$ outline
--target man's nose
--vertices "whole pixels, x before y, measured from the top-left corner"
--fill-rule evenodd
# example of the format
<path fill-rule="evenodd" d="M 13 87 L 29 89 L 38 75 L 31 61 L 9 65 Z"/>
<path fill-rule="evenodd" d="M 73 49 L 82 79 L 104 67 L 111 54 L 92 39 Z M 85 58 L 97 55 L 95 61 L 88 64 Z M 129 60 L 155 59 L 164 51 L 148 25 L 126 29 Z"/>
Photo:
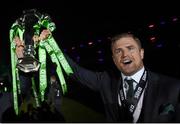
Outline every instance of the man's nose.
<path fill-rule="evenodd" d="M 128 50 L 123 50 L 122 55 L 122 57 L 124 57 L 128 56 L 129 53 Z"/>

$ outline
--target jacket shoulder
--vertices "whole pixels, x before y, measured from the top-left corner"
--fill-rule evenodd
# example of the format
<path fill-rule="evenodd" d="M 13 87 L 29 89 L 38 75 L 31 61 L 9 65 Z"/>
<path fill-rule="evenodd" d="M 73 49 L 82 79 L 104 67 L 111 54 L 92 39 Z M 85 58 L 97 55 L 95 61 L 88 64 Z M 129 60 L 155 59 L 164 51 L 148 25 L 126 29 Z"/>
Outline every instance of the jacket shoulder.
<path fill-rule="evenodd" d="M 174 85 L 179 86 L 180 88 L 180 79 L 175 77 L 170 76 L 159 73 L 154 72 L 150 71 L 149 72 L 149 78 L 151 78 L 157 81 L 157 83 L 164 84 L 165 86 L 165 84 L 170 86 L 171 84 L 171 86 Z"/>

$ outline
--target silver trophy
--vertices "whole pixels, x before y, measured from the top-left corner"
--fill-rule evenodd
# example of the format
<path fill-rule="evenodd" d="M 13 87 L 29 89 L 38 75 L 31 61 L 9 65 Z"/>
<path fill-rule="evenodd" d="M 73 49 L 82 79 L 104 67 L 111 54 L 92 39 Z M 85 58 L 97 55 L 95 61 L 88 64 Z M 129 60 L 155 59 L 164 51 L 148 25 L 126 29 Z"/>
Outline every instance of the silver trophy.
<path fill-rule="evenodd" d="M 23 58 L 19 58 L 17 64 L 17 68 L 26 73 L 31 72 L 39 71 L 38 70 L 40 66 L 40 62 L 34 57 L 34 47 L 31 45 L 26 45 L 25 48 L 24 52 L 24 56 Z"/>
<path fill-rule="evenodd" d="M 23 16 L 21 18 L 21 26 L 22 24 L 25 30 L 25 31 L 23 35 L 23 39 L 25 43 L 25 46 L 23 54 L 24 55 L 23 58 L 19 58 L 17 62 L 17 68 L 22 71 L 26 73 L 30 72 L 34 72 L 39 70 L 40 64 L 40 63 L 35 57 L 34 41 L 33 40 L 34 31 L 33 27 L 35 23 L 36 24 L 38 20 L 37 16 L 35 16 L 35 12 L 36 12 L 35 10 L 31 10 L 29 11 L 25 11 L 23 12 Z"/>

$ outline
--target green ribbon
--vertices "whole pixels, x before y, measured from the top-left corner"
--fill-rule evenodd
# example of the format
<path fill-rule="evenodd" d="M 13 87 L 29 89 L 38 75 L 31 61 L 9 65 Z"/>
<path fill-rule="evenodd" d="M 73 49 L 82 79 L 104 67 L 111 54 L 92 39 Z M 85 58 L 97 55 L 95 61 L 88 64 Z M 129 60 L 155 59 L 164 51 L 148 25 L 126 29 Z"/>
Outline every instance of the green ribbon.
<path fill-rule="evenodd" d="M 45 90 L 47 86 L 47 78 L 46 74 L 47 76 L 46 71 L 46 52 L 44 48 L 42 47 L 44 46 L 39 45 L 39 50 L 38 48 L 39 52 L 39 62 L 41 63 L 39 73 L 40 79 L 39 77 L 40 87 L 40 91 L 41 101 L 44 101 L 44 98 Z"/>
<path fill-rule="evenodd" d="M 58 58 L 55 53 L 53 48 L 49 45 L 49 40 L 43 40 L 45 41 L 40 41 L 40 47 L 44 47 L 47 51 L 51 58 L 52 62 L 56 64 L 57 66 L 56 71 L 58 75 L 61 85 L 63 93 L 64 95 L 67 91 L 67 87 L 66 84 L 62 71 Z M 73 72 L 68 72 L 71 73 Z M 67 70 L 66 71 L 67 73 Z"/>
<path fill-rule="evenodd" d="M 68 76 L 71 74 L 73 74 L 73 70 L 72 69 L 68 63 L 62 51 L 59 47 L 55 40 L 51 35 L 50 38 L 49 37 L 48 42 L 54 51 L 54 52 L 62 66 L 64 70 Z"/>
<path fill-rule="evenodd" d="M 44 99 L 45 90 L 47 86 L 47 81 L 46 62 L 46 50 L 49 55 L 50 55 L 51 59 L 51 61 L 57 65 L 56 71 L 59 78 L 62 89 L 63 94 L 65 94 L 67 92 L 67 88 L 65 80 L 61 67 L 62 66 L 64 70 L 67 75 L 73 74 L 73 72 L 70 66 L 65 58 L 63 53 L 56 42 L 52 36 L 50 36 L 45 40 L 40 41 L 39 46 L 38 52 L 39 56 L 39 60 L 41 64 L 40 67 L 39 71 L 40 93 L 40 97 L 42 102 Z M 24 27 L 20 26 L 16 21 L 12 26 L 10 30 L 11 56 L 12 75 L 13 79 L 13 90 L 14 104 L 14 108 L 17 115 L 19 113 L 18 104 L 18 92 L 20 95 L 20 82 L 19 77 L 18 70 L 16 67 L 17 61 L 17 57 L 15 54 L 16 45 L 13 41 L 14 37 L 17 36 L 23 41 L 23 39 Z M 37 24 L 32 27 L 35 29 L 35 34 L 38 35 L 40 34 L 40 30 L 41 26 L 46 28 L 50 30 L 51 32 L 55 30 L 55 24 L 48 19 L 45 18 L 47 17 L 42 16 L 42 17 L 38 22 Z M 34 78 L 32 78 L 32 83 L 33 91 L 35 98 L 37 106 L 39 106 L 39 101 L 35 85 Z"/>
<path fill-rule="evenodd" d="M 11 27 L 10 32 L 10 41 L 11 47 L 10 45 L 11 49 L 10 47 L 11 53 L 11 66 L 12 66 L 11 68 L 12 72 L 11 70 L 12 74 L 13 90 L 14 106 L 15 113 L 18 114 L 19 114 L 18 101 L 18 94 L 21 94 L 20 84 L 19 73 L 17 67 L 16 69 L 17 62 L 17 58 L 15 50 L 16 50 L 16 45 L 13 40 L 15 36 L 16 37 L 17 35 L 23 42 L 23 37 L 24 29 L 19 25 L 15 22 Z M 36 98 L 36 94 L 37 94 L 35 89 L 35 85 L 33 85 L 33 92 L 35 96 L 35 98 Z M 33 81 L 34 79 L 32 79 L 32 83 L 34 83 L 34 81 Z M 38 103 L 38 100 L 36 99 L 36 103 Z"/>
<path fill-rule="evenodd" d="M 34 77 L 31 78 L 32 83 L 32 87 L 34 96 L 35 97 L 36 107 L 39 107 L 40 106 L 38 96 L 36 89 L 36 87 Z"/>
<path fill-rule="evenodd" d="M 10 32 L 10 38 L 9 36 L 10 40 L 10 42 L 11 46 L 10 44 L 11 56 L 11 66 L 12 72 L 11 70 L 12 74 L 13 90 L 14 105 L 13 103 L 15 112 L 17 114 L 19 113 L 18 104 L 18 100 L 17 87 L 17 83 L 16 85 L 17 80 L 17 76 L 16 73 L 17 75 L 16 63 L 17 65 L 16 61 L 17 63 L 17 58 L 15 54 L 15 43 L 13 42 L 13 38 L 17 35 L 17 31 L 18 25 L 15 23 L 14 23 L 11 28 L 9 34 Z"/>

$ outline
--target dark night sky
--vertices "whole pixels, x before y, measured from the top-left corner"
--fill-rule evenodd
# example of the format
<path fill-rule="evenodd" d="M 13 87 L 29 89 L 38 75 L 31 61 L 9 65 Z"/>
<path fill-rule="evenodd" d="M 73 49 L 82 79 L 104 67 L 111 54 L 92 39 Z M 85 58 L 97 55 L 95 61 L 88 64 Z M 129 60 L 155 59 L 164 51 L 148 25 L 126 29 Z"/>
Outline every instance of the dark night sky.
<path fill-rule="evenodd" d="M 139 15 L 139 13 L 128 11 L 120 6 L 116 6 L 118 3 L 108 2 L 100 2 L 86 1 L 82 2 L 74 1 L 68 1 L 64 2 L 55 0 L 17 0 L 11 2 L 7 4 L 0 4 L 7 9 L 0 8 L 1 22 L 0 35 L 1 33 L 0 41 L 2 44 L 7 44 L 8 39 L 8 35 L 10 27 L 15 20 L 21 15 L 24 9 L 37 8 L 41 12 L 48 13 L 56 24 L 57 28 L 55 32 L 57 37 L 62 39 L 66 45 L 83 40 L 87 40 L 89 36 L 90 37 L 102 36 L 128 29 L 142 26 L 147 19 L 152 19 L 152 16 L 145 16 Z"/>
<path fill-rule="evenodd" d="M 178 7 L 169 4 L 166 7 L 163 3 L 160 7 L 157 3 L 152 1 L 151 4 L 147 2 L 143 4 L 139 4 L 129 3 L 118 3 L 118 1 L 92 1 L 88 0 L 82 1 L 73 1 L 67 0 L 64 2 L 56 0 L 16 0 L 5 4 L 1 4 L 0 11 L 1 18 L 0 33 L 0 42 L 1 48 L 0 53 L 0 57 L 3 62 L 9 62 L 9 55 L 10 57 L 9 50 L 9 31 L 10 27 L 15 20 L 19 17 L 24 9 L 37 8 L 40 12 L 47 13 L 51 16 L 52 20 L 56 23 L 57 28 L 54 33 L 54 36 L 59 44 L 64 47 L 70 47 L 82 41 L 87 41 L 94 38 L 99 37 L 106 37 L 113 34 L 124 31 L 133 30 L 137 31 L 142 28 L 147 27 L 148 23 L 152 22 L 156 22 L 161 16 L 170 17 L 168 16 L 179 15 L 173 12 L 177 12 Z M 149 60 L 155 56 L 149 53 L 147 53 L 151 55 Z M 145 34 L 144 29 L 139 33 Z M 171 10 L 166 8 L 171 8 Z"/>

